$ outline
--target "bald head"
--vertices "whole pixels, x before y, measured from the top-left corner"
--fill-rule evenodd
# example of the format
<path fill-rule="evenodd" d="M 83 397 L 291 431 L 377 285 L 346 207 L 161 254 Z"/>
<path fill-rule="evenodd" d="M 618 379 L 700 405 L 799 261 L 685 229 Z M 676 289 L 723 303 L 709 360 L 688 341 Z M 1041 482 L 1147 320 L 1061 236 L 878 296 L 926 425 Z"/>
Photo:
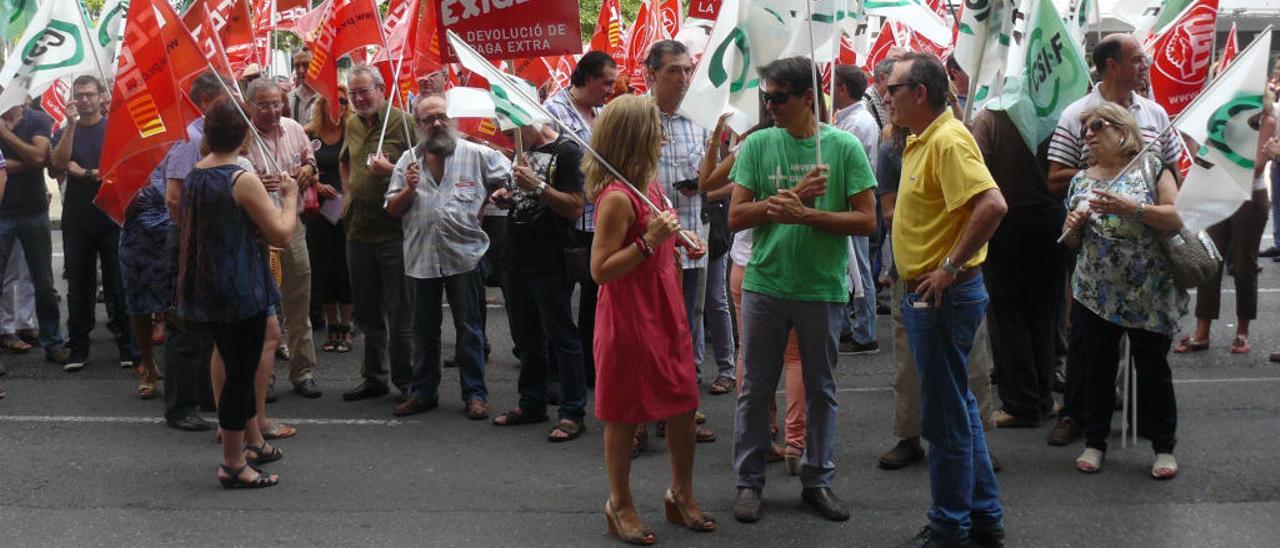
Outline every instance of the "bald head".
<path fill-rule="evenodd" d="M 1146 79 L 1149 63 L 1139 42 L 1129 34 L 1117 33 L 1108 36 L 1099 42 L 1092 55 L 1095 66 L 1103 82 L 1117 91 L 1133 91 Z"/>

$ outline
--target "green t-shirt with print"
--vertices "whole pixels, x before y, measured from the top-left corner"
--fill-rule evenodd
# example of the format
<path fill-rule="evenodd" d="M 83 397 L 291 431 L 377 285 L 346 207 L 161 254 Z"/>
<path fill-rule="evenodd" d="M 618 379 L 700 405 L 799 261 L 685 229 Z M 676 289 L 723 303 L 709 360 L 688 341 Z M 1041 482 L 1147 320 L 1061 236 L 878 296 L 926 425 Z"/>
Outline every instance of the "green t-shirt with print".
<path fill-rule="evenodd" d="M 841 303 L 848 301 L 849 236 L 836 234 L 805 225 L 767 222 L 753 229 L 753 250 L 745 274 L 743 289 L 786 300 Z M 817 165 L 816 138 L 796 139 L 781 128 L 770 128 L 753 133 L 743 142 L 730 175 L 731 181 L 753 192 L 757 201 L 762 201 L 784 189 L 795 187 Z M 855 136 L 832 126 L 822 125 L 821 130 L 822 161 L 829 166 L 826 193 L 814 199 L 813 208 L 830 212 L 849 211 L 848 197 L 876 186 L 876 182 L 863 148 Z"/>

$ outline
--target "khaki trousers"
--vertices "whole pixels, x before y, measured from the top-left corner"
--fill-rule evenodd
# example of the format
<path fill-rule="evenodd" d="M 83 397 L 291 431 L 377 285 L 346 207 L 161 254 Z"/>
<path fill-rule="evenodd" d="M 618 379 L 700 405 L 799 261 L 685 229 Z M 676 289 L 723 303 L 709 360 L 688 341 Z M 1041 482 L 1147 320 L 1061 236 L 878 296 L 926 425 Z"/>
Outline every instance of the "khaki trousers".
<path fill-rule="evenodd" d="M 286 333 L 286 341 L 291 354 L 289 379 L 295 384 L 313 377 L 316 364 L 316 356 L 310 320 L 311 276 L 311 266 L 306 241 L 306 226 L 300 223 L 289 244 L 280 254 L 283 277 L 281 286 L 283 322 Z"/>

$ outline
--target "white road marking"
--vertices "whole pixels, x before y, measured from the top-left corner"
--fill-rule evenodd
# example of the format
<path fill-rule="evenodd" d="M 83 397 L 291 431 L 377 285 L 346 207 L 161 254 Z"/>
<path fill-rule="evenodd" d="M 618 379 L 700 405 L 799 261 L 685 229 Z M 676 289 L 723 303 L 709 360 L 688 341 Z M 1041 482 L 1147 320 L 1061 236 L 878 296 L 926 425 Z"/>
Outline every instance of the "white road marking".
<path fill-rule="evenodd" d="M 1174 379 L 1173 384 L 1221 384 L 1234 383 L 1257 382 L 1280 382 L 1280 377 L 1259 377 L 1255 378 L 1232 378 L 1210 379 Z M 859 387 L 855 388 L 847 388 L 837 389 L 837 393 L 865 393 L 888 392 L 892 392 L 892 387 Z M 785 390 L 779 390 L 777 394 L 784 394 Z"/>
<path fill-rule="evenodd" d="M 0 415 L 0 422 L 64 423 L 106 423 L 129 424 L 163 424 L 165 420 L 159 417 L 97 416 L 63 416 L 41 415 Z M 294 425 L 338 426 L 386 426 L 391 427 L 405 425 L 415 421 L 371 419 L 279 418 L 275 420 Z"/>

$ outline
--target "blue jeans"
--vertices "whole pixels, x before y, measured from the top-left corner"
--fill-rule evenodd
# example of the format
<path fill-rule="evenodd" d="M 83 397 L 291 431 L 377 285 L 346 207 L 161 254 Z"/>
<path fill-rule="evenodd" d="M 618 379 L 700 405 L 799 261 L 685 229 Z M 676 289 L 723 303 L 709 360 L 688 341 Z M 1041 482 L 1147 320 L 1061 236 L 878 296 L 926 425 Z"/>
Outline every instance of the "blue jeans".
<path fill-rule="evenodd" d="M 931 488 L 933 503 L 928 513 L 931 529 L 942 535 L 963 540 L 973 528 L 989 529 L 1002 525 L 1003 511 L 985 440 L 977 402 L 968 385 L 968 357 L 988 302 L 987 293 L 980 273 L 972 278 L 949 287 L 944 293 L 941 306 L 926 304 L 915 292 L 907 292 L 900 303 L 911 352 L 917 368 L 921 390 L 922 437 L 930 443 L 929 459 Z"/>
<path fill-rule="evenodd" d="M 52 252 L 51 225 L 46 213 L 29 215 L 0 215 L 0 272 L 4 272 L 16 241 L 20 242 L 24 250 L 35 291 L 36 311 L 39 327 L 39 342 L 47 354 L 64 342 L 60 322 L 59 296 L 54 285 L 52 270 Z"/>
<path fill-rule="evenodd" d="M 728 268 L 729 254 L 725 253 L 719 257 L 708 261 L 704 316 L 704 333 L 709 333 L 719 376 L 724 378 L 735 379 L 735 343 L 733 331 L 733 320 L 730 313 L 728 290 Z"/>
<path fill-rule="evenodd" d="M 548 352 L 555 352 L 554 364 L 558 368 L 561 394 L 560 400 L 559 419 L 581 421 L 585 417 L 586 385 L 581 341 L 573 322 L 571 301 L 572 285 L 559 277 L 530 275 L 504 271 L 502 277 L 511 334 L 518 350 L 521 367 L 518 383 L 521 409 L 532 414 L 540 414 L 547 405 L 550 361 Z"/>
<path fill-rule="evenodd" d="M 854 258 L 857 262 L 863 293 L 862 297 L 853 297 L 848 304 L 851 309 L 852 322 L 851 331 L 854 342 L 865 345 L 877 341 L 876 326 L 876 286 L 871 267 L 869 244 L 869 237 L 865 236 L 852 236 L 854 252 Z"/>
<path fill-rule="evenodd" d="M 456 352 L 461 388 L 461 396 L 464 403 L 474 400 L 487 401 L 487 391 L 484 381 L 485 360 L 483 351 L 484 335 L 480 314 L 485 303 L 475 290 L 483 281 L 478 268 L 471 271 L 446 277 L 429 279 L 405 278 L 412 314 L 412 327 L 416 342 L 412 355 L 412 372 L 409 385 L 409 395 L 433 403 L 438 402 L 441 373 L 441 326 L 443 314 L 441 299 L 442 293 L 447 295 L 456 332 Z"/>

